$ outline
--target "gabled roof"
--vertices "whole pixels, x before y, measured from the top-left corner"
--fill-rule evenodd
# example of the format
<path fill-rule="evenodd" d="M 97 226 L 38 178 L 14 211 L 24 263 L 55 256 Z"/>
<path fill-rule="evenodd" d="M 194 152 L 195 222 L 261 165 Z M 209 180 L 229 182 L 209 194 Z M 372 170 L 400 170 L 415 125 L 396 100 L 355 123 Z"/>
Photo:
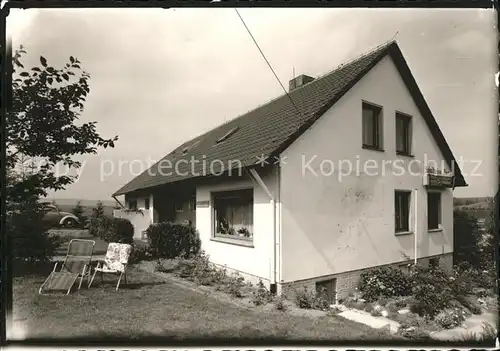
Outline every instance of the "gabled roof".
<path fill-rule="evenodd" d="M 458 165 L 423 96 L 396 42 L 392 41 L 339 67 L 333 71 L 305 85 L 279 97 L 274 100 L 211 130 L 179 146 L 157 163 L 115 192 L 113 196 L 121 195 L 138 190 L 198 177 L 203 173 L 203 161 L 210 166 L 210 161 L 221 160 L 213 164 L 213 173 L 219 173 L 223 164 L 227 172 L 230 161 L 239 160 L 240 164 L 232 163 L 236 167 L 240 166 L 247 167 L 255 166 L 261 156 L 265 155 L 271 158 L 280 154 L 330 108 L 384 57 L 390 55 L 403 79 L 447 162 L 456 175 L 455 186 L 467 186 Z M 165 167 L 175 163 L 179 166 L 176 172 Z M 180 160 L 190 160 L 193 158 L 199 161 L 194 165 Z M 217 142 L 221 137 L 225 140 Z"/>

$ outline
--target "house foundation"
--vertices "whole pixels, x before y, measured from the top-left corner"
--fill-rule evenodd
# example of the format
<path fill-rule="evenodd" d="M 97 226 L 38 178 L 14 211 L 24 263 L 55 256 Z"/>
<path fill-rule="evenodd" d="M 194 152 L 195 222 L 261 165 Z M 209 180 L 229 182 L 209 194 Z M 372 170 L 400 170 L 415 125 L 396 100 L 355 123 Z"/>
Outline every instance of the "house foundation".
<path fill-rule="evenodd" d="M 372 267 L 335 274 L 312 278 L 310 279 L 286 283 L 281 283 L 281 291 L 288 297 L 293 299 L 296 290 L 300 290 L 306 287 L 308 291 L 315 292 L 317 287 L 327 285 L 334 286 L 334 295 L 331 302 L 337 302 L 345 298 L 351 293 L 355 291 L 358 286 L 359 281 L 362 274 L 376 268 L 389 267 L 399 268 L 405 272 L 409 272 L 409 268 L 414 262 L 414 260 L 407 260 L 380 266 Z M 444 254 L 426 257 L 418 259 L 418 263 L 427 268 L 430 259 L 435 258 L 439 258 L 439 266 L 446 271 L 451 271 L 453 266 L 453 252 Z"/>

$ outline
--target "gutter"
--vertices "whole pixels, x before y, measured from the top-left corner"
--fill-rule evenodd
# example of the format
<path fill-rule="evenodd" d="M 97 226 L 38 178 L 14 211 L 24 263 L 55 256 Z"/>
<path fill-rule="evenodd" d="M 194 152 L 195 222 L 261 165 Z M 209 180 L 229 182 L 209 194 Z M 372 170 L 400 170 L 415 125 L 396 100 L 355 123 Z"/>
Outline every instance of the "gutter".
<path fill-rule="evenodd" d="M 273 209 L 273 244 L 272 277 L 270 289 L 271 293 L 277 293 L 277 245 L 276 238 L 277 240 L 276 221 L 276 213 L 277 215 L 276 206 L 276 199 L 264 182 L 260 176 L 254 168 L 249 168 L 249 174 L 252 180 L 253 180 L 261 187 L 271 200 L 271 205 Z"/>

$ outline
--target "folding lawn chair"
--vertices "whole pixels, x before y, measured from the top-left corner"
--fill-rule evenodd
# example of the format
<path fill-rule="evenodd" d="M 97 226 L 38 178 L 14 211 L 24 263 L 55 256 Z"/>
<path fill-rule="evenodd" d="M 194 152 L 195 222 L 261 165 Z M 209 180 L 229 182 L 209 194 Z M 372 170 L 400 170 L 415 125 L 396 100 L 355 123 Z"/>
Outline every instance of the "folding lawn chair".
<path fill-rule="evenodd" d="M 116 292 L 118 289 L 123 275 L 125 279 L 125 284 L 127 284 L 126 275 L 126 270 L 129 258 L 131 253 L 132 248 L 131 244 L 109 243 L 106 255 L 104 261 L 99 262 L 95 269 L 89 284 L 89 288 L 94 280 L 94 279 L 97 272 L 100 272 L 101 278 L 101 284 L 103 281 L 103 273 L 119 274 L 118 282 L 116 288 Z"/>
<path fill-rule="evenodd" d="M 84 277 L 90 278 L 90 267 L 95 241 L 91 240 L 76 239 L 72 239 L 69 244 L 67 253 L 59 271 L 56 270 L 60 262 L 56 262 L 52 272 L 39 289 L 39 294 L 43 294 L 48 291 L 55 290 L 60 290 L 67 291 L 66 294 L 69 294 L 71 289 L 79 276 L 80 278 L 80 282 L 78 288 L 80 290 Z"/>

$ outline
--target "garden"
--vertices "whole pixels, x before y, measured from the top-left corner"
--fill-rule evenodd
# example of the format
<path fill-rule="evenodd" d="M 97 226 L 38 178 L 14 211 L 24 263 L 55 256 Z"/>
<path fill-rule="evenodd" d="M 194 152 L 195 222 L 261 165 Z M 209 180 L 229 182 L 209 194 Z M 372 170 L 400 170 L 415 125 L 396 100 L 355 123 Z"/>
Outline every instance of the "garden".
<path fill-rule="evenodd" d="M 297 314 L 306 313 L 320 315 L 334 315 L 347 309 L 361 310 L 374 316 L 386 317 L 399 323 L 399 335 L 411 339 L 428 339 L 433 332 L 458 327 L 470 316 L 486 313 L 497 314 L 497 296 L 495 292 L 495 268 L 485 247 L 475 246 L 463 239 L 458 244 L 467 245 L 467 250 L 478 249 L 477 255 L 484 258 L 477 260 L 465 260 L 461 250 L 456 253 L 458 263 L 450 273 L 440 267 L 439 258 L 431 258 L 427 266 L 409 264 L 406 274 L 401 269 L 386 267 L 373 269 L 362 274 L 357 291 L 332 306 L 322 298 L 322 292 L 311 291 L 304 288 L 295 289 L 290 296 L 270 294 L 262 281 L 257 284 L 250 283 L 237 273 L 229 272 L 223 267 L 211 264 L 207 255 L 200 250 L 201 244 L 196 232 L 191 227 L 170 223 L 152 224 L 147 231 L 149 245 L 134 249 L 134 261 L 140 262 L 146 270 L 158 272 L 169 278 L 224 299 L 236 300 L 238 304 L 250 308 L 257 306 L 267 309 Z M 497 334 L 492 324 L 484 323 L 482 337 L 488 339 Z M 458 213 L 456 218 L 466 224 L 472 225 L 472 221 L 464 221 L 462 213 Z M 480 336 L 470 335 L 471 340 Z M 484 237 L 476 242 L 485 242 Z"/>

